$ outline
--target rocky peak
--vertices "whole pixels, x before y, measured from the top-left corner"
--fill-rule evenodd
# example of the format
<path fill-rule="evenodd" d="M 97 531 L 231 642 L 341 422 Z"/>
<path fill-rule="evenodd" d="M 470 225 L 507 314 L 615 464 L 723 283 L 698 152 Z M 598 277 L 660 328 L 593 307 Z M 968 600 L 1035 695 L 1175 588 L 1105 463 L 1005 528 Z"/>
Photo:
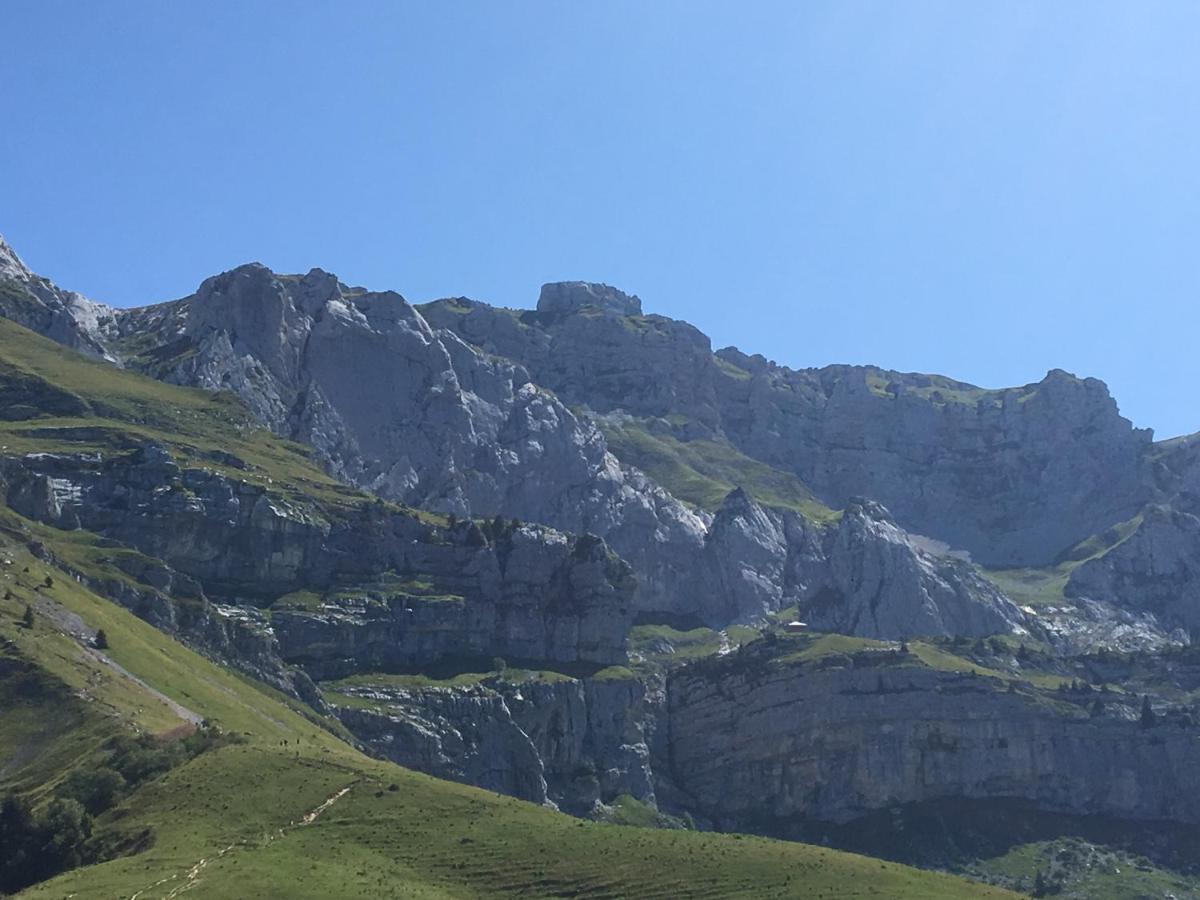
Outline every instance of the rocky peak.
<path fill-rule="evenodd" d="M 962 559 L 930 553 L 918 546 L 914 538 L 898 526 L 886 508 L 871 500 L 853 498 L 834 533 L 828 552 L 830 572 L 829 586 L 819 596 L 809 618 L 819 629 L 879 639 L 899 639 L 922 635 L 980 636 L 1024 631 L 1024 614 L 1006 597 Z"/>
<path fill-rule="evenodd" d="M 32 273 L 1 234 L 0 236 L 0 279 L 9 279 L 29 282 L 33 277 Z"/>
<path fill-rule="evenodd" d="M 642 314 L 641 300 L 636 295 L 629 295 L 609 285 L 577 281 L 549 283 L 542 286 L 537 306 L 538 312 L 556 316 L 570 315 L 589 308 L 621 316 Z"/>
<path fill-rule="evenodd" d="M 856 496 L 849 499 L 844 511 L 844 517 L 856 517 L 896 525 L 895 521 L 888 509 L 881 504 L 871 499 Z"/>

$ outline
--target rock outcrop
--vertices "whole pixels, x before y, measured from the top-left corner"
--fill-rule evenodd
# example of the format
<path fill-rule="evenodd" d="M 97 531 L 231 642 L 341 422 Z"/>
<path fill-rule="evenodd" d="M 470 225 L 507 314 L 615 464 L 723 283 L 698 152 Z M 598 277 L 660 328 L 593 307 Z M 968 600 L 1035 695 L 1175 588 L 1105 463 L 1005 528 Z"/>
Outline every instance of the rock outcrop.
<path fill-rule="evenodd" d="M 1163 725 L 1148 729 L 1123 716 L 1064 715 L 1028 697 L 999 689 L 994 679 L 906 666 L 857 666 L 820 670 L 732 665 L 708 674 L 684 670 L 668 683 L 670 777 L 691 802 L 691 810 L 722 828 L 784 834 L 801 821 L 848 822 L 878 810 L 945 798 L 1024 800 L 1041 810 L 1139 820 L 1198 821 L 1200 745 L 1192 728 Z"/>
<path fill-rule="evenodd" d="M 839 521 L 817 526 L 794 511 L 771 509 L 753 501 L 744 491 L 734 490 L 717 513 L 709 532 L 696 589 L 698 596 L 707 594 L 728 606 L 707 611 L 707 621 L 750 619 L 799 603 L 802 617 L 819 630 L 883 639 L 899 639 L 917 636 L 982 636 L 1000 633 L 1026 633 L 1026 615 L 962 558 L 925 549 L 915 537 L 902 530 L 883 506 L 860 498 L 852 499 Z"/>
<path fill-rule="evenodd" d="M 651 758 L 662 691 L 631 676 L 576 679 L 560 677 L 515 680 L 494 677 L 476 685 L 460 687 L 391 688 L 367 683 L 348 690 L 358 703 L 336 706 L 337 715 L 350 730 L 376 752 L 403 765 L 441 777 L 481 786 L 583 815 L 625 793 L 653 806 L 655 793 Z"/>
<path fill-rule="evenodd" d="M 978 575 L 971 565 L 951 555 L 938 556 L 919 548 L 913 538 L 900 528 L 885 508 L 874 502 L 857 498 L 850 500 L 828 546 L 828 584 L 819 591 L 807 618 L 821 630 L 881 639 L 899 639 L 915 635 L 982 636 L 999 633 L 1025 633 L 1025 615 L 990 582 Z"/>
<path fill-rule="evenodd" d="M 1066 587 L 1067 596 L 1105 601 L 1121 608 L 1150 614 L 1168 628 L 1181 628 L 1195 640 L 1200 638 L 1200 508 L 1180 497 L 1175 504 L 1152 505 L 1146 509 L 1141 521 L 1128 537 L 1099 557 L 1087 561 L 1072 572 Z"/>
<path fill-rule="evenodd" d="M 30 271 L 9 244 L 0 235 L 0 314 L 59 343 L 94 357 L 116 361 L 106 348 L 104 335 L 114 323 L 114 309 L 90 300 L 77 293 L 60 289 L 49 280 Z"/>
<path fill-rule="evenodd" d="M 542 526 L 502 525 L 486 533 L 470 521 L 443 528 L 404 510 L 366 503 L 335 514 L 216 471 L 179 465 L 164 446 L 149 442 L 120 453 L 38 454 L 0 460 L 0 485 L 7 503 L 21 515 L 61 528 L 83 528 L 114 542 L 114 558 L 123 544 L 187 577 L 179 597 L 201 593 L 230 602 L 263 604 L 298 591 L 332 593 L 330 601 L 307 608 L 281 610 L 272 621 L 280 656 L 324 675 L 354 666 L 411 667 L 468 654 L 603 665 L 625 660 L 624 639 L 633 618 L 630 570 L 596 537 L 572 538 Z M 136 577 L 150 584 L 167 576 L 143 561 Z M 379 584 L 387 573 L 399 573 L 388 588 L 355 587 Z"/>

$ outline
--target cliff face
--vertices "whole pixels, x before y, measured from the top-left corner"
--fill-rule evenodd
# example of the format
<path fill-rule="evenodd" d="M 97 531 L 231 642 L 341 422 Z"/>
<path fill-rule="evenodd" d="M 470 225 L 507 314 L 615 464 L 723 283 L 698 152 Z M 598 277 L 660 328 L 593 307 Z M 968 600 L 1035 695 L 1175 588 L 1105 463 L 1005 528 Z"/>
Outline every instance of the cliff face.
<path fill-rule="evenodd" d="M 717 513 L 708 536 L 696 589 L 698 596 L 707 593 L 729 604 L 728 609 L 711 611 L 708 619 L 734 621 L 737 611 L 754 610 L 765 613 L 799 603 L 801 613 L 816 629 L 873 638 L 898 639 L 915 635 L 980 636 L 999 633 L 1025 633 L 1027 617 L 992 584 L 979 576 L 971 565 L 956 557 L 932 553 L 896 524 L 889 512 L 877 503 L 854 497 L 837 522 L 818 526 L 794 511 L 766 509 L 739 490 L 732 493 Z"/>
<path fill-rule="evenodd" d="M 302 277 L 277 275 L 260 266 L 247 266 L 206 281 L 194 297 L 127 313 L 119 320 L 127 351 L 133 337 L 158 343 L 159 350 L 131 358 L 131 363 L 173 382 L 234 390 L 272 430 L 310 443 L 323 453 L 333 471 L 386 497 L 454 512 L 490 516 L 499 512 L 605 538 L 632 566 L 638 579 L 633 605 L 639 613 L 720 624 L 753 619 L 795 601 L 811 598 L 834 575 L 854 579 L 844 566 L 830 570 L 823 532 L 797 515 L 771 513 L 760 507 L 724 514 L 720 523 L 689 509 L 634 467 L 622 465 L 607 451 L 604 435 L 530 380 L 528 369 L 494 354 L 528 345 L 556 391 L 582 398 L 586 384 L 597 384 L 588 401 L 611 396 L 635 397 L 639 412 L 710 409 L 702 414 L 716 426 L 716 365 L 706 338 L 690 326 L 640 314 L 640 302 L 609 287 L 576 283 L 546 287 L 532 326 L 519 317 L 483 306 L 437 304 L 426 310 L 435 323 L 477 315 L 506 338 L 477 349 L 447 328 L 435 328 L 397 294 L 350 289 L 318 269 Z M 939 634 L 963 622 L 971 635 L 986 627 L 1011 628 L 1014 616 L 926 615 L 906 623 L 903 603 L 886 626 L 865 625 L 863 633 L 912 634 L 923 628 Z M 941 604 L 974 604 L 980 591 L 976 586 L 942 593 Z"/>
<path fill-rule="evenodd" d="M 980 577 L 970 565 L 954 556 L 936 555 L 920 548 L 912 537 L 898 527 L 886 509 L 873 502 L 855 498 L 848 503 L 841 522 L 828 541 L 828 583 L 818 593 L 809 619 L 822 630 L 882 639 L 897 639 L 916 634 L 978 636 L 1000 633 L 1024 633 L 1025 615 L 991 583 Z"/>
<path fill-rule="evenodd" d="M 792 469 L 829 504 L 840 507 L 853 495 L 866 496 L 885 504 L 905 527 L 967 550 L 983 564 L 1003 567 L 1045 565 L 1071 545 L 1133 514 L 1148 496 L 1145 457 L 1150 448 L 1151 433 L 1132 429 L 1101 382 L 1053 371 L 1037 384 L 1001 391 L 987 391 L 945 379 L 846 366 L 796 372 L 724 351 L 721 358 L 746 364 L 751 379 L 726 381 L 726 430 L 734 442 L 755 457 Z"/>
<path fill-rule="evenodd" d="M 1196 822 L 1200 782 L 1196 775 L 1200 746 L 1192 729 L 1164 725 L 1147 729 L 1117 716 L 1099 719 L 1060 714 L 1022 694 L 999 691 L 991 679 L 908 667 L 857 668 L 815 672 L 784 668 L 743 675 L 677 676 L 668 683 L 671 777 L 701 813 L 725 828 L 785 829 L 791 820 L 846 822 L 880 809 L 942 798 L 1020 799 L 1044 810 L 1132 819 Z"/>
<path fill-rule="evenodd" d="M 625 636 L 632 619 L 633 580 L 627 567 L 597 537 L 571 538 L 542 526 L 506 526 L 489 538 L 473 523 L 441 528 L 407 512 L 363 503 L 335 514 L 212 470 L 179 466 L 163 446 L 148 442 L 120 453 L 38 454 L 0 460 L 0 481 L 7 504 L 24 516 L 61 528 L 81 528 L 158 560 L 187 578 L 190 591 L 234 601 L 264 603 L 295 592 L 309 592 L 313 599 L 296 609 L 285 604 L 272 619 L 278 654 L 323 675 L 352 665 L 413 666 L 432 663 L 446 656 L 469 654 L 604 664 L 623 661 Z M 324 603 L 311 591 L 331 594 Z"/>
<path fill-rule="evenodd" d="M 1066 589 L 1068 596 L 1107 601 L 1122 608 L 1151 614 L 1166 628 L 1181 628 L 1195 638 L 1200 634 L 1200 508 L 1187 501 L 1148 507 L 1131 535 L 1105 554 L 1084 563 L 1072 573 Z"/>
<path fill-rule="evenodd" d="M 788 662 L 785 652 L 758 644 L 735 655 L 673 670 L 663 678 L 505 682 L 500 678 L 465 687 L 387 688 L 364 683 L 348 690 L 358 702 L 338 707 L 341 720 L 372 747 L 404 765 L 583 813 L 623 793 L 724 829 L 776 834 L 864 820 L 884 811 L 948 801 L 1022 803 L 1031 811 L 1126 821 L 1197 823 L 1200 747 L 1189 717 L 1164 716 L 1148 726 L 1138 720 L 1137 698 L 1108 693 L 1101 709 L 1024 685 L 1009 691 L 1001 679 L 926 667 L 894 647 L 862 651 L 814 665 Z"/>
<path fill-rule="evenodd" d="M 636 678 L 569 679 L 558 676 L 550 680 L 509 680 L 494 677 L 481 684 L 458 688 L 433 687 L 400 689 L 368 684 L 347 690 L 359 702 L 336 707 L 337 715 L 352 732 L 374 750 L 400 764 L 436 775 L 493 789 L 539 803 L 548 803 L 577 814 L 587 814 L 624 793 L 653 804 L 655 797 L 651 756 L 661 695 Z"/>
<path fill-rule="evenodd" d="M 315 446 L 334 473 L 383 497 L 462 515 L 519 517 L 576 533 L 589 532 L 604 537 L 636 568 L 639 580 L 636 602 L 641 609 L 676 612 L 688 602 L 677 587 L 703 539 L 706 522 L 637 471 L 621 465 L 607 450 L 604 438 L 592 423 L 579 419 L 550 393 L 535 386 L 522 366 L 480 353 L 449 332 L 436 331 L 398 294 L 350 289 L 319 269 L 302 276 L 279 276 L 255 264 L 207 280 L 193 297 L 123 314 L 120 325 L 127 349 L 135 340 L 155 344 L 157 351 L 130 356 L 130 364 L 174 383 L 233 390 L 272 430 Z"/>
<path fill-rule="evenodd" d="M 969 551 L 977 560 L 994 566 L 1043 565 L 1073 544 L 1133 514 L 1148 497 L 1146 457 L 1152 437 L 1123 419 L 1103 383 L 1054 370 L 1038 383 L 1006 390 L 986 390 L 938 376 L 904 374 L 868 367 L 835 366 L 794 371 L 730 348 L 713 354 L 707 337 L 685 322 L 625 312 L 625 306 L 597 302 L 585 285 L 546 285 L 537 312 L 516 313 L 462 301 L 441 301 L 422 308 L 428 320 L 485 350 L 516 360 L 528 369 L 532 378 L 570 401 L 603 412 L 621 410 L 636 416 L 685 418 L 678 430 L 684 440 L 720 435 L 753 459 L 796 474 L 828 505 L 841 508 L 854 496 L 867 496 L 887 506 L 904 527 Z"/>

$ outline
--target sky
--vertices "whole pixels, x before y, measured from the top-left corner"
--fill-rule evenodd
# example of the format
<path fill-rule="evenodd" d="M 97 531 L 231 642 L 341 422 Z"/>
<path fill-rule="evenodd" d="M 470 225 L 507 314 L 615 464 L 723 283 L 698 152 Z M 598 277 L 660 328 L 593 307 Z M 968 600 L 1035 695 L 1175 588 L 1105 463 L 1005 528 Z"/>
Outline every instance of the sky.
<path fill-rule="evenodd" d="M 351 284 L 399 291 L 413 302 L 460 294 L 502 306 L 531 307 L 547 280 L 600 280 L 641 296 L 647 311 L 689 320 L 713 338 L 797 368 L 843 362 L 944 374 L 988 387 L 1025 384 L 1056 367 L 1106 380 L 1127 417 L 1163 438 L 1199 430 L 1200 134 L 1200 3 L 1085 1 L 702 2 L 212 2 L 4 0 L 5 51 L 0 57 L 0 230 L 32 268 L 95 299 L 126 307 L 185 296 L 210 275 L 256 259 L 283 273 L 323 267 Z"/>

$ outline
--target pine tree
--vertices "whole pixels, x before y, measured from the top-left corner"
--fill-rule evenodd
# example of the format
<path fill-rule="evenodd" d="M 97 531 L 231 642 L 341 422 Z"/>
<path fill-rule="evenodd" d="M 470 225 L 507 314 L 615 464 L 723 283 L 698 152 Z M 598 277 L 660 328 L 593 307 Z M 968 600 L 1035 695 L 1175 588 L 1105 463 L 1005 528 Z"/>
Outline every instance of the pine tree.
<path fill-rule="evenodd" d="M 23 625 L 28 629 L 32 629 L 34 626 L 34 614 L 32 606 L 27 604 L 24 613 L 22 620 Z"/>
<path fill-rule="evenodd" d="M 109 645 L 106 633 L 103 629 L 99 629 L 96 633 L 94 640 L 94 647 L 101 650 L 108 649 Z"/>
<path fill-rule="evenodd" d="M 1144 695 L 1142 705 L 1140 717 L 1140 724 L 1142 728 L 1151 728 L 1155 726 L 1156 722 L 1156 716 L 1154 712 L 1148 695 Z"/>

